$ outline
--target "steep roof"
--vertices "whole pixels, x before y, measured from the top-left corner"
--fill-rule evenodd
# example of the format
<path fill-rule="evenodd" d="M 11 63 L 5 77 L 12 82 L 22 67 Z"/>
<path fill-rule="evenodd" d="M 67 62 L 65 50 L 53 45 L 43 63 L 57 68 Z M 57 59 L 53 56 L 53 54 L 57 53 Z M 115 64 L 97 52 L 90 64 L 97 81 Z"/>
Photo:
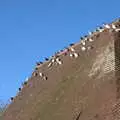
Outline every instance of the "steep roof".
<path fill-rule="evenodd" d="M 120 102 L 119 103 L 120 88 L 119 84 L 120 76 L 120 32 L 120 21 L 118 20 L 110 24 L 105 24 L 103 28 L 99 28 L 89 35 L 84 37 L 84 39 L 79 42 L 71 46 L 74 50 L 68 49 L 64 52 L 57 53 L 57 57 L 56 55 L 49 60 L 36 67 L 39 68 L 35 70 L 32 75 L 28 80 L 27 84 L 23 86 L 22 91 L 19 92 L 7 109 L 4 114 L 4 120 L 82 120 L 95 120 L 99 118 L 101 120 L 117 120 L 120 115 L 118 111 Z M 73 54 L 77 52 L 79 56 L 75 58 L 74 55 L 70 58 L 70 54 Z M 62 64 L 56 62 L 58 57 Z M 44 79 L 45 76 L 48 79 Z M 50 64 L 50 67 L 47 66 Z"/>

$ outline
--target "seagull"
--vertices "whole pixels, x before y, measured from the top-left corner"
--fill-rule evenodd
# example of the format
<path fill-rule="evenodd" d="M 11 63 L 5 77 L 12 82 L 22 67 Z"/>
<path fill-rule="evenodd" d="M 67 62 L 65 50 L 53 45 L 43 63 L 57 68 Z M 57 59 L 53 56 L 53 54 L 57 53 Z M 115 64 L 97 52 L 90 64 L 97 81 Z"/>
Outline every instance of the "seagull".
<path fill-rule="evenodd" d="M 74 57 L 77 58 L 79 55 L 76 53 L 74 53 Z"/>
<path fill-rule="evenodd" d="M 84 38 L 82 37 L 80 37 L 80 40 L 84 40 Z"/>
<path fill-rule="evenodd" d="M 48 65 L 48 67 L 51 67 L 52 65 L 51 61 Z"/>
<path fill-rule="evenodd" d="M 86 44 L 84 40 L 81 40 L 81 43 L 84 47 L 85 45 Z"/>
<path fill-rule="evenodd" d="M 44 74 L 40 72 L 39 74 L 41 78 L 42 76 L 43 78 Z"/>
<path fill-rule="evenodd" d="M 23 81 L 25 82 L 22 84 L 27 85 L 27 81 Z"/>
<path fill-rule="evenodd" d="M 115 29 L 116 29 L 116 27 L 113 23 L 112 25 L 112 28 Z"/>
<path fill-rule="evenodd" d="M 36 72 L 34 72 L 33 76 L 37 76 L 39 74 Z"/>
<path fill-rule="evenodd" d="M 46 80 L 49 78 L 45 76 L 44 75 L 43 79 Z"/>
<path fill-rule="evenodd" d="M 83 51 L 87 50 L 86 49 L 84 46 L 80 49 Z"/>
<path fill-rule="evenodd" d="M 106 24 L 103 24 L 104 27 L 108 29 L 110 29 L 110 25 Z"/>
<path fill-rule="evenodd" d="M 14 99 L 13 97 L 10 98 L 12 102 Z"/>
<path fill-rule="evenodd" d="M 91 36 L 93 33 L 94 32 L 90 32 L 89 30 L 88 34 Z"/>
<path fill-rule="evenodd" d="M 87 48 L 88 50 L 93 49 L 93 46 L 88 46 Z"/>
<path fill-rule="evenodd" d="M 95 41 L 91 38 L 87 39 L 90 41 L 88 42 L 92 42 Z"/>
<path fill-rule="evenodd" d="M 75 49 L 71 47 L 70 49 L 73 53 L 75 50 Z"/>
<path fill-rule="evenodd" d="M 45 57 L 45 60 L 48 61 L 49 59 Z"/>
<path fill-rule="evenodd" d="M 71 43 L 70 46 L 73 46 L 74 44 L 75 43 Z"/>
<path fill-rule="evenodd" d="M 58 61 L 58 64 L 61 65 L 63 63 L 60 61 Z"/>
<path fill-rule="evenodd" d="M 120 32 L 120 28 L 118 28 L 114 30 L 117 32 Z"/>
<path fill-rule="evenodd" d="M 21 91 L 21 88 L 19 88 L 19 91 Z"/>
<path fill-rule="evenodd" d="M 73 57 L 73 55 L 74 54 L 70 53 L 70 57 Z"/>
<path fill-rule="evenodd" d="M 97 28 L 99 32 L 103 32 L 104 31 L 103 27 L 99 27 Z"/>

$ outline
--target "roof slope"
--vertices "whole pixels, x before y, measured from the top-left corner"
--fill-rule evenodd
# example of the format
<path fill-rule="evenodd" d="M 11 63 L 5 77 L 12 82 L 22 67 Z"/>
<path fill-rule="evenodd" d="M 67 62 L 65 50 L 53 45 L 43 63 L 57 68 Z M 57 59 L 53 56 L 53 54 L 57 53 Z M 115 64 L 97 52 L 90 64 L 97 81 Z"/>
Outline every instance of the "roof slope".
<path fill-rule="evenodd" d="M 62 54 L 58 57 L 62 60 L 63 64 L 59 65 L 55 64 L 51 67 L 47 68 L 50 61 L 45 62 L 41 67 L 35 70 L 28 82 L 22 89 L 22 91 L 17 95 L 4 114 L 4 120 L 97 120 L 95 119 L 104 120 L 119 120 L 120 116 L 119 108 L 120 104 L 119 100 L 120 90 L 120 42 L 119 21 L 112 23 L 108 26 L 106 24 L 103 31 L 101 27 L 101 29 L 86 37 L 85 44 L 86 50 L 81 49 L 83 43 L 77 43 L 72 46 L 75 50 L 76 53 L 79 53 L 79 57 L 73 58 L 69 56 L 70 50 L 66 56 Z M 39 75 L 34 73 L 42 73 L 47 76 L 47 80 L 43 80 Z M 112 26 L 113 24 L 117 25 L 117 29 Z M 93 41 L 88 41 L 91 37 Z"/>

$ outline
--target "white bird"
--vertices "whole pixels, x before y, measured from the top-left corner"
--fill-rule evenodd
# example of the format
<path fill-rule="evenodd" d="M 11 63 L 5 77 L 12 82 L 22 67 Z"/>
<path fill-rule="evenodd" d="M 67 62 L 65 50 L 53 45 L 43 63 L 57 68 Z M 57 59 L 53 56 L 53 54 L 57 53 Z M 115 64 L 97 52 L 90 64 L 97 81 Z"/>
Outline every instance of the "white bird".
<path fill-rule="evenodd" d="M 86 49 L 84 46 L 80 49 L 83 51 L 87 50 Z"/>
<path fill-rule="evenodd" d="M 42 76 L 43 78 L 44 74 L 40 72 L 39 74 L 41 78 Z"/>
<path fill-rule="evenodd" d="M 57 57 L 56 61 L 60 66 L 62 63 L 62 61 L 58 58 Z"/>
<path fill-rule="evenodd" d="M 94 34 L 93 33 L 89 31 L 88 34 L 90 35 Z"/>
<path fill-rule="evenodd" d="M 63 63 L 60 61 L 58 61 L 58 64 L 61 65 Z"/>
<path fill-rule="evenodd" d="M 70 49 L 73 53 L 75 50 L 75 49 L 71 47 Z"/>
<path fill-rule="evenodd" d="M 92 42 L 95 41 L 91 38 L 87 39 L 90 41 L 88 42 Z"/>
<path fill-rule="evenodd" d="M 84 40 L 81 40 L 81 43 L 84 47 L 85 45 L 86 44 Z"/>
<path fill-rule="evenodd" d="M 73 55 L 74 54 L 70 53 L 70 57 L 73 57 Z"/>
<path fill-rule="evenodd" d="M 59 61 L 61 60 L 58 58 L 56 58 L 57 63 Z"/>
<path fill-rule="evenodd" d="M 110 29 L 110 25 L 106 24 L 103 24 L 104 27 L 108 29 Z"/>
<path fill-rule="evenodd" d="M 55 57 L 54 60 L 53 58 L 51 62 L 54 63 L 55 61 Z"/>
<path fill-rule="evenodd" d="M 99 32 L 103 32 L 105 30 L 103 29 L 99 29 Z"/>
<path fill-rule="evenodd" d="M 51 67 L 52 65 L 51 61 L 48 65 L 48 67 Z"/>
<path fill-rule="evenodd" d="M 89 50 L 93 48 L 92 46 L 88 46 L 87 49 Z"/>
<path fill-rule="evenodd" d="M 116 29 L 116 27 L 113 23 L 112 25 L 112 28 L 115 29 Z"/>
<path fill-rule="evenodd" d="M 47 80 L 48 79 L 45 75 L 43 78 L 43 80 Z"/>
<path fill-rule="evenodd" d="M 74 57 L 77 58 L 79 55 L 76 53 L 74 53 Z"/>
<path fill-rule="evenodd" d="M 98 27 L 98 31 L 101 32 L 105 31 L 104 30 L 104 28 L 100 27 Z"/>
<path fill-rule="evenodd" d="M 114 30 L 117 32 L 120 32 L 120 28 L 118 28 Z"/>

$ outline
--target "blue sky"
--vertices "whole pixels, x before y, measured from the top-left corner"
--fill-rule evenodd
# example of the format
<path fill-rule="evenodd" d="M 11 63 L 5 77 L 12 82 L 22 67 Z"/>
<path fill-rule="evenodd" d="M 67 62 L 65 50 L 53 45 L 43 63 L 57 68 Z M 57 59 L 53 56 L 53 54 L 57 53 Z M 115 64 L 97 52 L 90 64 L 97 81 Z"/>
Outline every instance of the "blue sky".
<path fill-rule="evenodd" d="M 102 24 L 104 22 L 110 22 L 115 19 L 119 17 L 120 9 L 119 4 L 120 6 L 120 1 L 118 0 L 61 0 L 0 0 L 0 100 L 7 101 L 11 96 L 15 96 L 21 84 L 27 76 L 30 76 L 34 68 L 35 62 L 44 59 L 44 57 L 48 57 L 54 54 L 54 52 L 65 47 L 69 45 L 69 43 L 78 42 L 80 37 L 87 33 L 90 30 L 94 30 L 97 26 Z"/>

